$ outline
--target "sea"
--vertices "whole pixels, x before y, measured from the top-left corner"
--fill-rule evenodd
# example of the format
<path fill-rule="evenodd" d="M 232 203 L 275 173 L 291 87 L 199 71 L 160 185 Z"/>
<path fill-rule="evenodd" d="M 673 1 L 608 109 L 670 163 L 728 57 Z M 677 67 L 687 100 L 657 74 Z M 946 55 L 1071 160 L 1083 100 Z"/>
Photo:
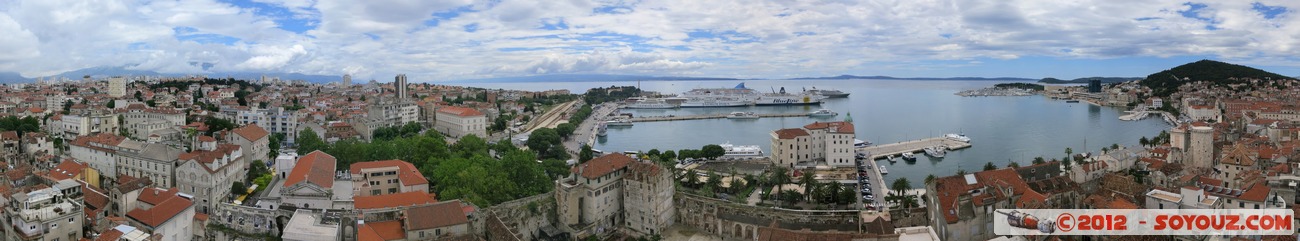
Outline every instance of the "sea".
<path fill-rule="evenodd" d="M 941 136 L 948 133 L 962 133 L 971 138 L 972 147 L 948 152 L 945 158 L 931 158 L 919 153 L 917 161 L 877 162 L 889 170 L 885 178 L 889 184 L 898 178 L 906 178 L 917 188 L 927 175 L 950 176 L 961 170 L 969 172 L 980 171 L 988 162 L 1003 167 L 1014 161 L 1025 167 L 1036 157 L 1064 159 L 1066 147 L 1075 153 L 1096 152 L 1113 144 L 1136 146 L 1141 137 L 1152 137 L 1171 127 L 1157 117 L 1136 121 L 1120 121 L 1124 109 L 1091 105 L 1085 102 L 1070 103 L 1041 96 L 965 97 L 954 95 L 957 91 L 988 87 L 1005 81 L 971 80 L 899 80 L 855 79 L 848 80 L 647 81 L 635 82 L 459 83 L 482 88 L 529 90 L 567 89 L 579 94 L 593 87 L 624 86 L 640 86 L 643 90 L 665 93 L 680 93 L 696 88 L 730 88 L 742 82 L 750 88 L 762 91 L 778 91 L 783 87 L 790 93 L 812 88 L 841 90 L 852 94 L 846 98 L 829 99 L 819 106 L 766 106 L 723 108 L 692 108 L 661 110 L 622 110 L 637 116 L 722 114 L 740 111 L 762 113 L 807 113 L 823 108 L 838 112 L 838 116 L 829 118 L 793 117 L 750 120 L 718 119 L 635 123 L 633 127 L 609 128 L 607 137 L 599 138 L 593 147 L 605 151 L 631 151 L 696 149 L 708 144 L 757 145 L 770 154 L 770 134 L 773 130 L 798 127 L 818 121 L 839 121 L 851 116 L 858 138 L 878 145 Z"/>

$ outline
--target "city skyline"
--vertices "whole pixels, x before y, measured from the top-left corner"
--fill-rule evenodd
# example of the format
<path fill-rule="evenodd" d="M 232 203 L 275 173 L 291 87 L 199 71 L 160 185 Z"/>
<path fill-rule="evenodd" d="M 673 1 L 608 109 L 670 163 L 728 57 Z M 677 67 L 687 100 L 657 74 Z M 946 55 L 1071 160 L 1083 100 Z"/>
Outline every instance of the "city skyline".
<path fill-rule="evenodd" d="M 1279 1 L 1193 3 L 1177 1 L 1108 4 L 1103 1 L 1066 4 L 1032 2 L 908 1 L 892 3 L 653 2 L 621 3 L 575 1 L 543 4 L 525 1 L 433 1 L 359 2 L 264 0 L 240 1 L 203 0 L 175 2 L 146 2 L 16 1 L 0 4 L 0 30 L 13 34 L 0 40 L 0 72 L 16 72 L 30 78 L 97 66 L 126 66 L 130 69 L 189 74 L 232 72 L 293 73 L 338 76 L 349 74 L 358 79 L 388 79 L 403 72 L 418 82 L 555 74 L 612 74 L 775 79 L 842 75 L 886 75 L 900 77 L 975 77 L 1072 78 L 1096 76 L 1138 77 L 1200 59 L 1213 59 L 1251 66 L 1289 76 L 1300 75 L 1300 59 L 1296 59 L 1299 20 L 1292 13 L 1300 3 Z"/>

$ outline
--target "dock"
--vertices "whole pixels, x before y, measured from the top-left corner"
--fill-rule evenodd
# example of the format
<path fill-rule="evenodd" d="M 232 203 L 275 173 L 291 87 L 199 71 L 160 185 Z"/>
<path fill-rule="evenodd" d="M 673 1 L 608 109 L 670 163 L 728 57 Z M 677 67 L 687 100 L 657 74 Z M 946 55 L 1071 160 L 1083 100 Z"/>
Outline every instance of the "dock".
<path fill-rule="evenodd" d="M 971 143 L 963 142 L 944 137 L 934 137 L 930 138 L 888 144 L 868 146 L 869 147 L 858 148 L 859 151 L 864 151 L 870 154 L 869 159 L 874 160 L 884 158 L 891 156 L 899 156 L 903 153 L 908 152 L 912 153 L 923 152 L 924 148 L 936 146 L 947 146 L 949 150 L 957 150 L 971 147 Z"/>
<path fill-rule="evenodd" d="M 700 115 L 678 116 L 664 116 L 642 117 L 631 118 L 630 121 L 634 122 L 646 122 L 669 121 L 694 120 L 709 119 L 719 119 L 726 118 L 729 114 L 714 114 L 712 115 Z M 785 113 L 781 114 L 757 114 L 761 118 L 790 117 L 808 117 L 808 113 Z"/>

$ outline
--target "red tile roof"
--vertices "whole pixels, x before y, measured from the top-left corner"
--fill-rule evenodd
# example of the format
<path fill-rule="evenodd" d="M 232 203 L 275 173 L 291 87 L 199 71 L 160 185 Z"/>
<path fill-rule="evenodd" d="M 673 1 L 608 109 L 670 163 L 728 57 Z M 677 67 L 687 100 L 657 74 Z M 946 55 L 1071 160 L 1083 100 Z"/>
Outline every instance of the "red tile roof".
<path fill-rule="evenodd" d="M 241 148 L 240 146 L 232 144 L 219 144 L 217 148 L 213 151 L 201 150 L 192 151 L 187 153 L 183 153 L 178 156 L 178 160 L 183 161 L 197 161 L 204 164 L 209 164 L 224 156 L 233 155 L 233 153 Z M 217 171 L 209 169 L 209 173 Z M 207 169 L 208 165 L 202 165 Z"/>
<path fill-rule="evenodd" d="M 405 239 L 405 231 L 403 230 L 401 222 L 394 220 L 395 221 L 372 222 L 367 222 L 362 224 L 358 224 L 358 241 L 377 241 L 398 240 Z"/>
<path fill-rule="evenodd" d="M 147 209 L 137 208 L 127 213 L 127 217 L 154 228 L 158 228 L 164 223 L 180 214 L 193 205 L 193 202 L 189 199 L 176 195 L 177 191 L 175 187 L 165 192 L 158 192 L 158 194 L 167 193 L 171 194 L 167 196 L 158 195 L 152 198 L 162 198 L 154 201 L 160 201 L 154 207 Z M 141 192 L 140 201 L 149 202 L 149 200 L 145 200 L 147 194 L 151 191 Z M 182 217 L 185 218 L 193 218 L 191 217 Z"/>
<path fill-rule="evenodd" d="M 233 130 L 236 134 L 250 141 L 254 141 L 259 140 L 265 137 L 270 133 L 256 124 L 250 124 Z"/>
<path fill-rule="evenodd" d="M 809 135 L 807 131 L 803 129 L 797 128 L 788 128 L 786 129 L 782 129 L 775 131 L 779 139 L 793 139 L 800 136 L 807 136 Z"/>
<path fill-rule="evenodd" d="M 850 122 L 837 121 L 839 122 L 816 122 L 804 126 L 805 129 L 813 130 L 816 129 L 828 129 L 828 132 L 846 134 L 851 134 L 855 133 L 853 124 Z"/>
<path fill-rule="evenodd" d="M 78 137 L 71 142 L 70 145 L 89 148 L 107 152 L 114 154 L 115 150 L 91 145 L 91 143 L 96 143 L 108 146 L 117 146 L 126 138 L 124 137 L 106 133 L 99 133 L 101 134 L 82 136 Z"/>
<path fill-rule="evenodd" d="M 575 166 L 570 169 L 572 173 L 581 175 L 585 178 L 592 179 L 600 177 L 624 168 L 631 163 L 635 162 L 635 160 L 628 156 L 621 153 L 614 153 L 604 155 Z"/>
<path fill-rule="evenodd" d="M 469 223 L 467 216 L 461 207 L 462 202 L 458 200 L 437 203 L 432 205 L 410 208 L 406 210 L 406 227 L 411 230 L 418 230 L 444 227 Z"/>
<path fill-rule="evenodd" d="M 1238 199 L 1256 202 L 1264 202 L 1271 190 L 1268 186 L 1261 182 L 1256 182 L 1254 185 L 1237 197 Z"/>
<path fill-rule="evenodd" d="M 147 189 L 141 192 L 138 198 L 139 201 L 153 205 L 157 205 L 162 202 L 170 198 L 175 196 L 180 191 L 174 187 L 170 189 L 154 188 Z"/>
<path fill-rule="evenodd" d="M 420 192 L 408 192 L 374 196 L 362 196 L 354 197 L 354 207 L 357 209 L 371 209 L 410 206 L 424 204 L 429 204 L 437 202 L 433 195 L 435 194 Z"/>
<path fill-rule="evenodd" d="M 402 160 L 385 160 L 381 161 L 376 161 L 355 163 L 350 166 L 350 172 L 354 175 L 360 174 L 363 169 L 394 167 L 398 168 L 398 177 L 402 184 L 407 186 L 423 184 L 427 184 L 428 180 L 410 163 Z"/>
<path fill-rule="evenodd" d="M 72 178 L 80 174 L 83 169 L 87 167 L 87 164 L 81 163 L 71 159 L 66 159 L 55 167 L 55 168 L 49 171 L 47 176 L 54 180 L 64 180 Z"/>
<path fill-rule="evenodd" d="M 438 112 L 443 113 L 451 114 L 463 117 L 476 116 L 484 116 L 484 114 L 479 111 L 475 109 L 462 107 L 451 106 L 447 106 L 437 110 Z"/>
<path fill-rule="evenodd" d="M 301 157 L 286 179 L 284 186 L 287 187 L 305 181 L 327 188 L 332 187 L 333 181 L 333 176 L 336 169 L 336 158 L 321 151 L 317 150 Z"/>

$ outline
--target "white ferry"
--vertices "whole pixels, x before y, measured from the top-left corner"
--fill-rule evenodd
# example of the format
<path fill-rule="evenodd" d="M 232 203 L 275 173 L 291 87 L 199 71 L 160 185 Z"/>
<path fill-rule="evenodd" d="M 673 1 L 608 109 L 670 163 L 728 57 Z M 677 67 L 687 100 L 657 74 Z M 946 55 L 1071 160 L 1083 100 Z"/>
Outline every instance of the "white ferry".
<path fill-rule="evenodd" d="M 723 157 L 746 157 L 763 156 L 763 151 L 759 146 L 755 145 L 733 145 L 729 143 L 718 144 L 726 151 Z"/>
<path fill-rule="evenodd" d="M 726 118 L 731 119 L 757 119 L 761 117 L 757 114 L 753 112 L 734 112 L 726 116 Z"/>

